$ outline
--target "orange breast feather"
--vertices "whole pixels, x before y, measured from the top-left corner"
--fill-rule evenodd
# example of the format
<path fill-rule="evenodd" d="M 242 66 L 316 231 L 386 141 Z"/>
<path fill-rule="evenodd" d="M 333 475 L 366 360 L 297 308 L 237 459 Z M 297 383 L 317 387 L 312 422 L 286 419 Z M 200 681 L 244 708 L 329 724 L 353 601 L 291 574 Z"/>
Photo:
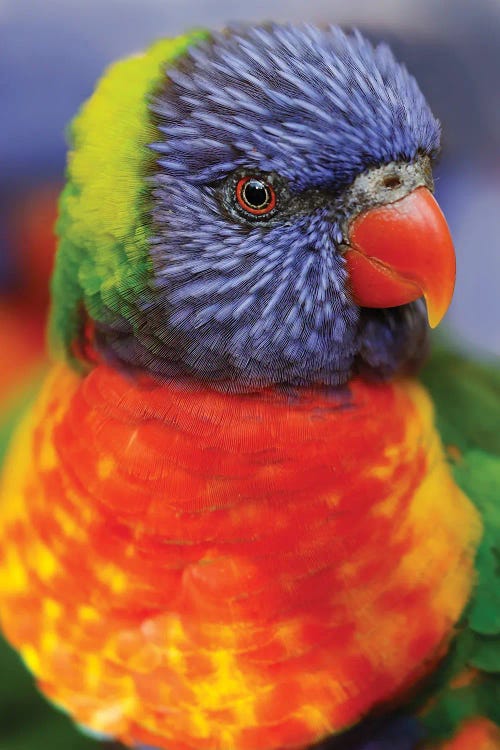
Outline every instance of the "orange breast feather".
<path fill-rule="evenodd" d="M 233 748 L 243 750 L 301 746 L 349 726 L 377 703 L 388 700 L 421 677 L 441 656 L 470 591 L 473 552 L 480 530 L 474 509 L 451 479 L 432 421 L 431 409 L 425 391 L 409 381 L 377 386 L 354 382 L 347 393 L 332 397 L 311 390 L 296 397 L 272 392 L 231 396 L 130 380 L 100 364 L 84 380 L 61 365 L 50 374 L 35 411 L 17 434 L 4 479 L 0 517 L 0 613 L 7 637 L 18 647 L 47 694 L 86 726 L 133 741 L 173 750 Z"/>

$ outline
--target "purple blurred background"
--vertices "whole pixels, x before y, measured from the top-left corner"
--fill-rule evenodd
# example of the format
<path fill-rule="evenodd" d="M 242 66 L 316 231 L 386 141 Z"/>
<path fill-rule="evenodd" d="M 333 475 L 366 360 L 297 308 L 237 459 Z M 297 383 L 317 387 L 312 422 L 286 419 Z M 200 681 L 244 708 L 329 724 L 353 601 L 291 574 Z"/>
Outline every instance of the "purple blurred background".
<path fill-rule="evenodd" d="M 457 247 L 458 273 L 456 296 L 446 320 L 449 331 L 464 345 L 487 353 L 500 355 L 500 308 L 497 287 L 500 281 L 500 256 L 497 239 L 500 229 L 500 0 L 307 0 L 256 0 L 240 5 L 228 0 L 0 0 L 0 104 L 3 121 L 0 130 L 0 287 L 7 288 L 19 274 L 19 254 L 11 219 L 20 204 L 27 220 L 31 209 L 25 198 L 44 184 L 58 184 L 63 178 L 65 145 L 64 128 L 108 62 L 139 49 L 156 37 L 175 35 L 195 26 L 220 27 L 233 20 L 272 20 L 338 23 L 346 27 L 357 26 L 375 40 L 386 39 L 415 75 L 444 127 L 444 150 L 437 172 L 437 194 L 451 226 Z"/>

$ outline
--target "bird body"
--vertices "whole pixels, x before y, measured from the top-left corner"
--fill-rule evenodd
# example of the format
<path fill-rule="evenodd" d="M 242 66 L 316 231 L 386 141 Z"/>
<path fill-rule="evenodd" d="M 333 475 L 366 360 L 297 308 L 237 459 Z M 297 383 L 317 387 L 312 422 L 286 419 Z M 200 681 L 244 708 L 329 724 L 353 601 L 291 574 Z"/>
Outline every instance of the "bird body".
<path fill-rule="evenodd" d="M 134 745 L 174 750 L 274 750 L 305 747 L 333 735 L 343 747 L 369 748 L 370 744 L 351 744 L 349 729 L 376 711 L 392 715 L 406 705 L 415 737 L 404 720 L 400 748 L 463 731 L 495 743 L 498 685 L 494 677 L 499 614 L 495 594 L 498 519 L 491 486 L 499 460 L 474 438 L 472 410 L 453 411 L 448 359 L 443 358 L 439 378 L 430 383 L 447 449 L 442 446 L 430 397 L 414 376 L 428 353 L 425 299 L 433 323 L 442 318 L 453 289 L 454 262 L 450 235 L 432 194 L 431 162 L 439 143 L 439 128 L 413 79 L 387 50 L 337 30 L 272 26 L 217 35 L 196 34 L 155 44 L 148 52 L 112 67 L 76 120 L 58 227 L 60 240 L 52 291 L 51 337 L 54 363 L 13 441 L 1 489 L 0 610 L 2 626 L 47 695 L 86 728 Z M 495 376 L 472 369 L 472 379 L 482 382 L 477 408 L 494 414 Z M 477 461 L 485 478 L 477 491 L 470 479 Z M 455 397 L 461 399 L 465 385 L 455 377 Z M 393 738 L 378 747 L 396 748 Z"/>
<path fill-rule="evenodd" d="M 4 627 L 53 701 L 69 707 L 79 722 L 103 733 L 160 747 L 216 746 L 283 747 L 292 741 L 307 744 L 352 725 L 373 706 L 391 699 L 426 675 L 443 655 L 471 588 L 474 550 L 481 530 L 477 512 L 452 481 L 432 420 L 432 410 L 425 392 L 412 381 L 370 386 L 356 380 L 347 394 L 334 397 L 307 391 L 290 404 L 288 396 L 266 391 L 248 396 L 169 387 L 146 381 L 137 385 L 101 364 L 84 381 L 67 368 L 55 367 L 13 455 L 3 516 L 2 575 L 0 584 Z"/>

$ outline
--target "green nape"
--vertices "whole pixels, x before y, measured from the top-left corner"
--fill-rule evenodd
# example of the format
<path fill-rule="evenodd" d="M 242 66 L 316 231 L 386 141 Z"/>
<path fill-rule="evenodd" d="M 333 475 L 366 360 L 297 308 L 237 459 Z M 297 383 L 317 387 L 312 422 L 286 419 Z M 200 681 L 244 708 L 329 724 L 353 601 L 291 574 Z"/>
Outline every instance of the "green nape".
<path fill-rule="evenodd" d="M 148 246 L 149 204 L 147 176 L 153 166 L 155 157 L 148 145 L 157 138 L 148 107 L 150 100 L 165 75 L 166 68 L 192 46 L 207 37 L 207 32 L 195 31 L 177 38 L 158 41 L 143 53 L 123 60 L 111 66 L 100 81 L 93 95 L 83 106 L 70 127 L 71 149 L 68 156 L 67 183 L 60 200 L 60 216 L 57 226 L 59 242 L 52 284 L 52 307 L 50 323 L 50 339 L 54 355 L 72 357 L 72 345 L 80 332 L 82 308 L 86 310 L 94 320 L 105 321 L 108 314 L 125 318 L 134 326 L 134 307 L 131 300 L 147 293 L 146 286 L 150 271 Z"/>
<path fill-rule="evenodd" d="M 479 363 L 457 352 L 438 347 L 433 353 L 431 360 L 422 375 L 423 382 L 429 389 L 436 405 L 438 425 L 445 443 L 454 445 L 462 451 L 470 449 L 479 449 L 491 454 L 500 456 L 500 431 L 499 427 L 500 405 L 500 367 L 498 363 Z"/>
<path fill-rule="evenodd" d="M 456 353 L 441 350 L 435 353 L 423 374 L 423 381 L 429 389 L 435 403 L 437 422 L 444 444 L 449 448 L 455 480 L 481 512 L 484 528 L 483 537 L 476 558 L 477 581 L 473 596 L 459 626 L 455 642 L 441 668 L 433 677 L 424 696 L 431 703 L 423 710 L 422 721 L 432 739 L 438 740 L 451 735 L 463 720 L 476 716 L 486 717 L 500 726 L 500 403 L 500 369 L 499 365 L 477 364 Z"/>

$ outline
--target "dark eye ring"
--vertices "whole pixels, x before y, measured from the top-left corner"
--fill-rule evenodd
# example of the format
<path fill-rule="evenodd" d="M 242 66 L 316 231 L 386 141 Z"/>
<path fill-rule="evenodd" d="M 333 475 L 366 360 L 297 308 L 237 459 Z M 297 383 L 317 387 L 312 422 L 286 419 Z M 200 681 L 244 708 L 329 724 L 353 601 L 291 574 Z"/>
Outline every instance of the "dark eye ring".
<path fill-rule="evenodd" d="M 261 216 L 270 213 L 276 206 L 277 199 L 275 191 L 272 185 L 261 178 L 254 176 L 245 176 L 238 180 L 236 187 L 236 198 L 240 207 L 247 212 L 255 216 Z"/>

